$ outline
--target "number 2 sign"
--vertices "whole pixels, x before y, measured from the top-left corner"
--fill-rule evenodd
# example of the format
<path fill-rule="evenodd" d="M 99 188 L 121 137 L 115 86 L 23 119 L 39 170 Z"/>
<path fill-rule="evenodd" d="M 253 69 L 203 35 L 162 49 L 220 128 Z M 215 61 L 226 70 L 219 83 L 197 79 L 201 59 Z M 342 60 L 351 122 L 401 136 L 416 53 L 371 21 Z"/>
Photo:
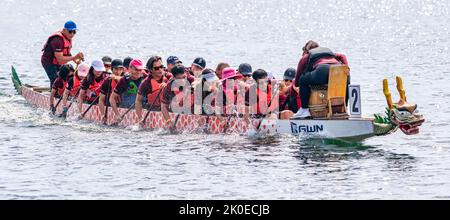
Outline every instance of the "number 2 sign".
<path fill-rule="evenodd" d="M 349 85 L 349 111 L 350 117 L 355 118 L 360 118 L 362 114 L 361 107 L 361 106 L 360 85 Z"/>

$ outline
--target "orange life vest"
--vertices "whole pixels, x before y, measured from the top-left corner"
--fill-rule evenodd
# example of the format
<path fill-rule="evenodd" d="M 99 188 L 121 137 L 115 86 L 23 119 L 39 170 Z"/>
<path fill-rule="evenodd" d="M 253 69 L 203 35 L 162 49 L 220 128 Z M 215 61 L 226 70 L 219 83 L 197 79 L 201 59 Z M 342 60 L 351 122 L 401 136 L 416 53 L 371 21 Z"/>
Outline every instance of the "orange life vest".
<path fill-rule="evenodd" d="M 256 90 L 257 100 L 256 107 L 258 116 L 259 115 L 263 115 L 268 113 L 272 111 L 275 103 L 271 103 L 274 101 L 271 102 L 272 91 L 271 90 L 271 85 L 268 85 L 268 86 L 267 92 L 260 91 L 258 87 Z M 263 107 L 262 108 L 262 109 L 259 108 Z M 276 101 L 278 100 L 273 100 Z"/>
<path fill-rule="evenodd" d="M 151 86 L 151 90 L 150 93 L 147 94 L 147 102 L 150 106 L 153 102 L 154 103 L 153 106 L 159 107 L 161 106 L 161 102 L 159 97 L 157 97 L 159 93 L 160 89 L 160 83 L 158 83 L 155 79 L 151 78 L 153 79 L 148 78 L 150 79 L 149 82 Z"/>
<path fill-rule="evenodd" d="M 48 44 L 53 37 L 59 37 L 63 39 L 64 43 L 63 50 L 62 49 L 63 55 L 64 56 L 71 56 L 71 54 L 72 42 L 62 34 L 62 31 L 58 31 L 49 36 L 49 37 L 47 41 L 42 50 L 44 51 L 46 48 Z M 62 65 L 65 63 L 59 63 L 55 56 L 53 59 L 52 63 L 56 65 Z"/>

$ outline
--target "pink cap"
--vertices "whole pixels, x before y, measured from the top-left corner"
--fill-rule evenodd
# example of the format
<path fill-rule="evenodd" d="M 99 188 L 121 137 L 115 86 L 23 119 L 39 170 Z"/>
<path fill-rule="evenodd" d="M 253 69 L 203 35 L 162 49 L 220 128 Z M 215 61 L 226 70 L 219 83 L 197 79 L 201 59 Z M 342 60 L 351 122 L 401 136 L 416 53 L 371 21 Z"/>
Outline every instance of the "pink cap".
<path fill-rule="evenodd" d="M 81 65 L 80 63 L 77 69 L 78 71 L 77 73 L 79 77 L 86 77 L 88 74 L 90 68 L 89 64 L 85 63 L 81 63 Z"/>
<path fill-rule="evenodd" d="M 236 77 L 237 79 L 242 78 L 242 75 L 238 74 L 237 73 L 233 68 L 228 67 L 222 70 L 222 79 L 221 79 L 222 81 L 226 80 L 230 78 Z"/>
<path fill-rule="evenodd" d="M 134 59 L 130 62 L 129 66 L 132 67 L 133 65 L 136 69 L 141 70 L 145 69 L 143 63 L 140 59 Z"/>

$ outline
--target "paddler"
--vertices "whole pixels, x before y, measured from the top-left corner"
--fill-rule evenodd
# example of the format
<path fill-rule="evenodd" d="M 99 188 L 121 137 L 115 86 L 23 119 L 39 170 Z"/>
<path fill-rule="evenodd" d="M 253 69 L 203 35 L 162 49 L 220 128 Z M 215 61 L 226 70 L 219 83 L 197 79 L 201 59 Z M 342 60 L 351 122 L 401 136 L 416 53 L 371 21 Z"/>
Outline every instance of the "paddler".
<path fill-rule="evenodd" d="M 330 49 L 324 47 L 320 47 L 319 44 L 313 41 L 308 41 L 303 48 L 303 54 L 299 62 L 294 82 L 294 86 L 300 87 L 300 91 L 301 107 L 294 116 L 294 118 L 306 118 L 311 116 L 309 110 L 309 100 L 311 92 L 310 85 L 321 85 L 328 84 L 328 81 L 330 65 L 337 64 L 343 64 L 348 65 L 346 55 L 332 52 Z"/>
<path fill-rule="evenodd" d="M 63 29 L 56 32 L 49 36 L 42 50 L 41 63 L 50 81 L 50 89 L 57 77 L 57 74 L 61 66 L 71 61 L 77 62 L 85 57 L 82 52 L 77 53 L 75 56 L 71 56 L 72 40 L 76 33 L 77 29 L 77 25 L 72 21 L 67 21 L 65 24 Z"/>
<path fill-rule="evenodd" d="M 146 67 L 149 72 L 149 74 L 141 84 L 139 88 L 135 104 L 135 107 L 139 123 L 142 119 L 142 114 L 143 104 L 146 99 L 148 107 L 146 108 L 152 107 L 150 111 L 161 111 L 161 104 L 160 100 L 161 96 L 160 91 L 163 88 L 167 85 L 168 80 L 165 76 L 165 72 L 162 63 L 162 58 L 158 56 L 153 56 L 147 61 Z M 168 58 L 168 62 L 171 61 L 177 63 L 176 59 L 170 60 Z M 168 67 L 172 70 L 173 66 Z"/>
<path fill-rule="evenodd" d="M 91 104 L 99 100 L 97 98 L 100 93 L 100 88 L 105 78 L 104 70 L 106 70 L 102 61 L 100 60 L 93 60 L 87 76 L 81 83 L 79 95 L 77 101 L 78 109 L 81 114 L 82 110 L 82 105 L 84 101 Z"/>
<path fill-rule="evenodd" d="M 191 113 L 191 109 L 193 105 L 193 97 L 191 93 L 191 84 L 194 80 L 193 77 L 188 77 L 185 70 L 186 68 L 182 64 L 178 64 L 173 67 L 172 72 L 173 78 L 169 81 L 167 85 L 163 90 L 161 96 L 161 111 L 165 121 L 167 125 L 173 122 L 168 112 L 185 113 Z M 186 104 L 186 106 L 183 105 Z"/>
<path fill-rule="evenodd" d="M 67 85 L 64 92 L 62 103 L 63 107 L 63 111 L 61 115 L 61 116 L 65 117 L 67 115 L 68 109 L 67 101 L 69 96 L 73 97 L 71 98 L 73 99 L 77 99 L 79 92 L 81 84 L 81 81 L 88 75 L 89 69 L 90 68 L 89 64 L 83 62 L 83 63 L 79 64 L 77 69 L 73 77 L 72 77 L 68 80 Z"/>
<path fill-rule="evenodd" d="M 74 70 L 71 64 L 66 64 L 62 66 L 61 67 L 58 73 L 58 76 L 53 84 L 51 91 L 50 98 L 50 109 L 54 115 L 55 111 L 56 113 L 56 107 L 54 104 L 54 99 L 55 97 L 60 98 L 62 99 L 64 92 L 65 89 L 67 85 L 67 81 L 72 77 L 73 77 Z"/>
<path fill-rule="evenodd" d="M 289 110 L 293 112 L 297 112 L 301 105 L 301 103 L 299 93 L 299 87 L 297 87 L 292 83 L 295 77 L 296 71 L 294 68 L 289 68 L 285 70 L 283 77 L 283 82 L 280 82 L 286 86 L 287 91 L 285 91 L 285 98 L 286 99 L 282 100 L 282 95 L 280 95 L 280 99 L 281 109 L 279 110 Z"/>
<path fill-rule="evenodd" d="M 278 102 L 278 99 L 272 99 L 272 85 L 269 83 L 268 74 L 265 70 L 261 69 L 257 69 L 252 73 L 252 77 L 255 82 L 246 92 L 245 97 L 245 106 L 244 119 L 248 122 L 249 117 L 256 118 L 261 118 L 265 117 L 273 119 L 277 119 L 278 117 L 275 111 L 277 107 L 276 102 Z"/>
<path fill-rule="evenodd" d="M 115 113 L 116 122 L 122 121 L 121 115 L 118 110 L 118 106 L 125 108 L 131 108 L 135 103 L 138 92 L 139 87 L 144 78 L 143 75 L 144 67 L 143 62 L 139 59 L 133 59 L 130 63 L 129 69 L 130 73 L 125 75 L 120 79 L 109 100 L 114 113 Z"/>
<path fill-rule="evenodd" d="M 111 63 L 112 74 L 106 78 L 100 89 L 99 108 L 102 118 L 102 120 L 103 124 L 106 120 L 105 115 L 105 105 L 110 105 L 108 100 L 112 93 L 115 89 L 118 82 L 122 77 L 124 73 L 124 68 L 123 63 L 121 59 L 114 59 Z"/>

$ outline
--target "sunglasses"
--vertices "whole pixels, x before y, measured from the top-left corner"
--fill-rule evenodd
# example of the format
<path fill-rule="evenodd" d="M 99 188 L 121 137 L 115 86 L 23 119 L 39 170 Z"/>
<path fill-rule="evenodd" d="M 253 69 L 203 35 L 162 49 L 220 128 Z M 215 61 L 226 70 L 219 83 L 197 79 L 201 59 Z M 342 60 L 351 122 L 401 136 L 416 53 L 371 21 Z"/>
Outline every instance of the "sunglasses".
<path fill-rule="evenodd" d="M 157 70 L 165 68 L 164 67 L 162 64 L 161 66 L 153 67 L 153 70 L 157 71 Z"/>
<path fill-rule="evenodd" d="M 292 82 L 292 80 L 286 79 L 284 79 L 284 82 Z"/>
<path fill-rule="evenodd" d="M 104 64 L 105 68 L 110 68 L 111 66 L 112 65 Z"/>
<path fill-rule="evenodd" d="M 67 32 L 71 34 L 76 34 L 76 30 L 72 30 L 70 31 Z"/>

